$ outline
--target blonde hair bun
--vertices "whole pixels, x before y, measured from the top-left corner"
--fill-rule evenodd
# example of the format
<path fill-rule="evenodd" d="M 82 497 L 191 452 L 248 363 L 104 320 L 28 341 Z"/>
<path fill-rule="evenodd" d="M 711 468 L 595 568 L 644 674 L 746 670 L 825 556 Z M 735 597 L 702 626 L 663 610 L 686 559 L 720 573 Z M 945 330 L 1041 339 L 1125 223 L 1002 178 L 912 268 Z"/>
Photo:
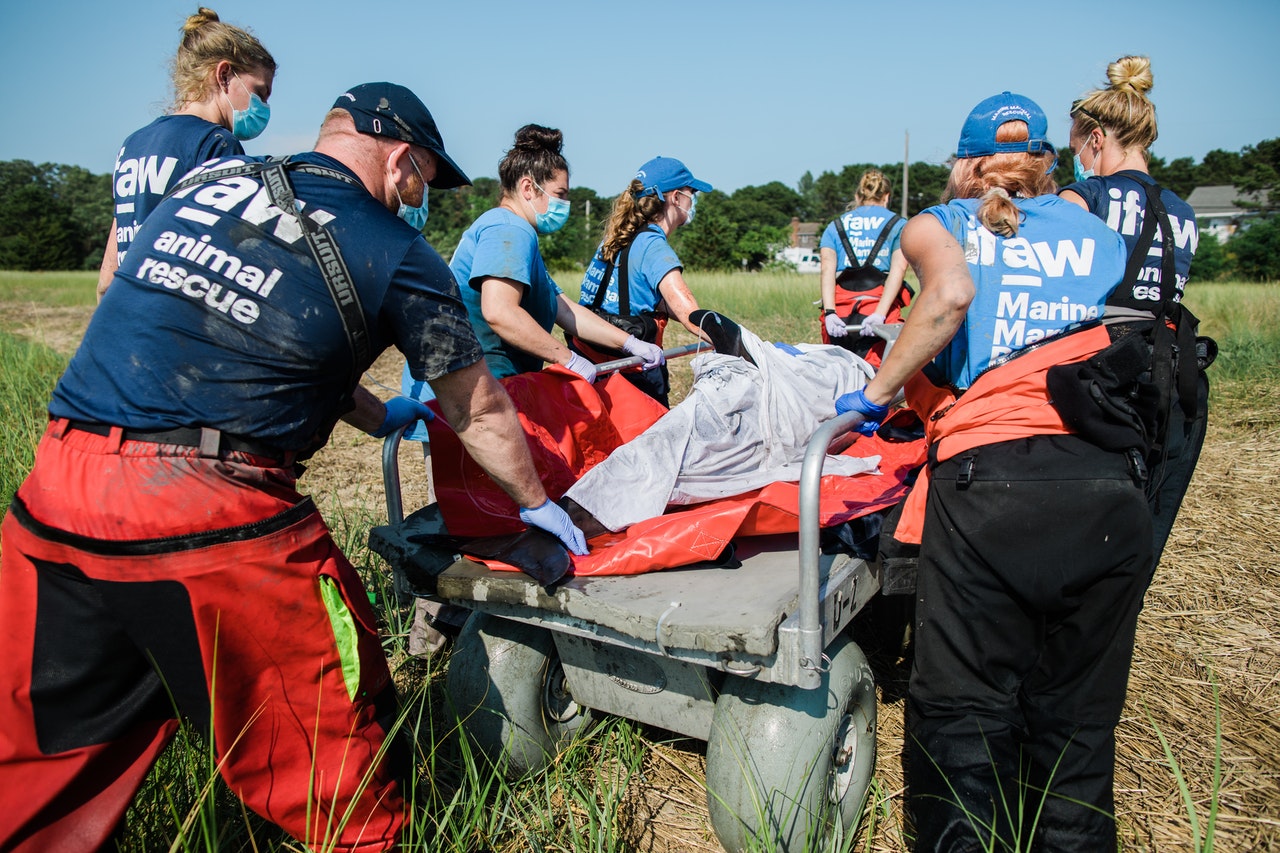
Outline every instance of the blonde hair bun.
<path fill-rule="evenodd" d="M 1128 90 L 1143 96 L 1153 88 L 1153 77 L 1149 58 L 1145 56 L 1125 56 L 1109 64 L 1107 71 L 1107 76 L 1112 89 L 1120 91 Z"/>

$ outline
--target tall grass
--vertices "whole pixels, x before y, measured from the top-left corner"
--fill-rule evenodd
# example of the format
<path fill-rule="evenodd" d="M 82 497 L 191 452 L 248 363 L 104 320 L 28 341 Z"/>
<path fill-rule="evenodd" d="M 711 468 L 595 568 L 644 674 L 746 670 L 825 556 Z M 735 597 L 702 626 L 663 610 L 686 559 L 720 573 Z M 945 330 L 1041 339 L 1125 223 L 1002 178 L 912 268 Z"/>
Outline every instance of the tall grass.
<path fill-rule="evenodd" d="M 1216 339 L 1220 349 L 1218 358 L 1210 371 L 1211 382 L 1225 384 L 1223 390 L 1238 385 L 1243 387 L 1233 389 L 1238 393 L 1248 393 L 1250 386 L 1265 384 L 1275 385 L 1280 378 L 1280 283 L 1257 284 L 1224 283 L 1220 284 L 1193 284 L 1188 291 L 1185 304 L 1201 319 L 1200 333 Z"/>
<path fill-rule="evenodd" d="M 0 302 L 31 302 L 50 307 L 65 307 L 92 306 L 96 301 L 97 272 L 31 272 L 5 271 L 0 273 Z"/>
<path fill-rule="evenodd" d="M 412 658 L 407 655 L 408 608 L 397 600 L 387 567 L 367 549 L 368 528 L 380 518 L 380 496 L 359 507 L 323 499 L 323 484 L 315 484 L 336 539 L 363 572 L 384 629 L 384 647 L 404 700 L 403 722 L 418 743 L 418 777 L 410 835 L 417 846 L 440 851 L 559 850 L 605 853 L 634 849 L 635 828 L 622 822 L 620 806 L 652 746 L 642 727 L 611 718 L 533 777 L 512 783 L 495 774 L 461 737 L 443 690 L 446 657 Z M 206 737 L 184 728 L 153 770 L 127 816 L 120 849 L 128 851 L 300 850 L 299 845 L 245 810 L 216 775 Z M 1216 394 L 1234 400 L 1249 397 L 1256 384 L 1280 385 L 1280 285 L 1194 284 L 1187 302 L 1202 320 L 1201 332 L 1217 339 L 1222 351 L 1212 371 Z M 755 274 L 688 274 L 687 280 L 702 306 L 720 311 L 770 341 L 818 341 L 817 276 L 771 272 Z M 7 500 L 29 468 L 53 384 L 65 365 L 64 355 L 0 331 L 0 496 Z M 16 302 L 67 307 L 93 305 L 92 273 L 58 274 L 0 273 L 0 323 Z M 867 830 L 888 819 L 892 794 L 875 782 Z M 1210 850 L 1213 809 L 1197 831 L 1198 850 Z M 672 327 L 668 343 L 691 341 L 686 332 Z M 872 849 L 866 833 L 859 849 Z M 1170 753 L 1171 772 L 1180 773 Z"/>
<path fill-rule="evenodd" d="M 48 420 L 46 406 L 58 378 L 66 366 L 66 358 L 46 347 L 27 342 L 0 330 L 0 453 L 0 509 L 7 508 L 14 493 L 32 466 L 36 446 Z"/>

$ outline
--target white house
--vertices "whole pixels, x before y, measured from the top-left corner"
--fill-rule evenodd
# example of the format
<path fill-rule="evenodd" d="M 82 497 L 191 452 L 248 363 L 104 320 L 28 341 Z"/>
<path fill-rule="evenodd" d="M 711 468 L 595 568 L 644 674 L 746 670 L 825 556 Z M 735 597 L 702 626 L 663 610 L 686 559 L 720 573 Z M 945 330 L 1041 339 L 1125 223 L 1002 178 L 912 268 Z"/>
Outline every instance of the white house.
<path fill-rule="evenodd" d="M 1198 186 L 1186 200 L 1195 211 L 1198 228 L 1202 234 L 1213 234 L 1220 242 L 1224 242 L 1239 229 L 1250 224 L 1247 220 L 1260 214 L 1260 209 L 1239 206 L 1238 199 L 1257 204 L 1266 204 L 1262 193 L 1245 193 L 1230 185 Z"/>

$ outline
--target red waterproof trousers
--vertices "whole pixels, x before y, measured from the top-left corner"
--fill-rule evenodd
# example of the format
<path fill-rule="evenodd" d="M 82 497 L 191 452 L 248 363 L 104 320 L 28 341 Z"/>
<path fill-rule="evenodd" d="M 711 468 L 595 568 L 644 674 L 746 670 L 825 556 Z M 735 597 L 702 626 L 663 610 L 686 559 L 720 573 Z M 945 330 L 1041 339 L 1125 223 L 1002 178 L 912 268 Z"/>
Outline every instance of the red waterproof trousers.
<path fill-rule="evenodd" d="M 106 847 L 150 767 L 174 734 L 178 715 L 212 735 L 222 777 L 250 808 L 310 845 L 345 851 L 379 851 L 394 845 L 405 816 L 400 784 L 382 751 L 395 710 L 394 694 L 365 590 L 310 500 L 295 492 L 293 473 L 238 452 L 202 458 L 196 448 L 152 444 L 68 429 L 64 421 L 54 421 L 39 445 L 34 470 L 20 489 L 0 530 L 0 790 L 0 851 L 88 851 Z"/>

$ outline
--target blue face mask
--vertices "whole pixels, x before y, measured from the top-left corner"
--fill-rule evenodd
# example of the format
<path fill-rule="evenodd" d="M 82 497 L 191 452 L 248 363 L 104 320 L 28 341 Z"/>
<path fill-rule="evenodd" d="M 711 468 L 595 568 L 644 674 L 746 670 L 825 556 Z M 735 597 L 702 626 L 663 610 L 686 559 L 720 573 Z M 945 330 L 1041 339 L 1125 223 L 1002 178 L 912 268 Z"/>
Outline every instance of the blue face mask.
<path fill-rule="evenodd" d="M 414 171 L 423 182 L 423 196 L 422 203 L 418 206 L 414 207 L 406 205 L 400 198 L 398 187 L 396 189 L 397 199 L 400 200 L 397 215 L 416 230 L 421 232 L 428 220 L 428 204 L 429 194 L 426 181 L 422 177 L 414 159 L 410 153 L 409 158 Z"/>
<path fill-rule="evenodd" d="M 548 206 L 545 213 L 535 213 L 535 228 L 539 234 L 549 234 L 560 230 L 567 222 L 569 218 L 571 205 L 569 201 L 558 198 L 549 194 L 536 184 L 534 186 L 541 192 L 548 197 Z"/>
<path fill-rule="evenodd" d="M 690 204 L 687 210 L 683 209 L 687 216 L 685 225 L 691 224 L 694 220 L 697 203 L 697 195 L 678 191 L 678 195 L 682 195 L 687 196 L 690 200 Z"/>
<path fill-rule="evenodd" d="M 1093 169 L 1085 169 L 1081 161 L 1079 154 L 1073 154 L 1073 168 L 1074 178 L 1077 182 L 1085 180 L 1096 175 Z"/>
<path fill-rule="evenodd" d="M 232 106 L 233 119 L 232 132 L 235 137 L 240 140 L 252 140 L 261 134 L 269 122 L 271 110 L 268 104 L 262 100 L 256 93 L 250 92 L 236 74 L 236 79 L 249 95 L 249 106 L 243 110 L 236 109 Z"/>

